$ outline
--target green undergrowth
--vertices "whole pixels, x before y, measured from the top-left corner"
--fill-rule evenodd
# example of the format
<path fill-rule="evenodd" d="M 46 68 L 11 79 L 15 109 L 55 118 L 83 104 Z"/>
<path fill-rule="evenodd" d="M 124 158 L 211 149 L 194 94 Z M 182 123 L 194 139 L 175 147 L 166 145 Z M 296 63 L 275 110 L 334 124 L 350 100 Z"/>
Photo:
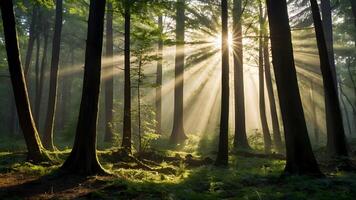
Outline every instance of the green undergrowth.
<path fill-rule="evenodd" d="M 289 199 L 293 200 L 310 199 L 321 200 L 348 199 L 352 200 L 356 195 L 356 174 L 352 173 L 338 172 L 331 172 L 327 173 L 327 177 L 318 179 L 307 177 L 291 177 L 281 178 L 280 175 L 285 165 L 285 161 L 261 158 L 249 158 L 237 156 L 230 156 L 229 168 L 221 168 L 210 165 L 192 168 L 188 168 L 182 163 L 177 166 L 169 162 L 158 163 L 160 167 L 170 167 L 175 169 L 174 173 L 160 173 L 156 171 L 150 171 L 139 169 L 131 169 L 115 168 L 115 163 L 108 162 L 105 158 L 111 151 L 100 151 L 99 158 L 104 167 L 115 175 L 101 182 L 101 187 L 85 195 L 84 199 L 198 199 L 233 199 L 260 200 Z M 24 153 L 16 153 L 2 152 L 0 155 L 0 163 L 3 168 L 0 173 L 19 173 L 25 175 L 41 177 L 55 172 L 59 165 L 53 166 L 43 166 L 22 162 L 25 157 Z M 180 153 L 171 151 L 166 154 L 173 155 Z M 65 152 L 61 157 L 64 157 L 69 152 Z"/>
<path fill-rule="evenodd" d="M 285 164 L 284 160 L 269 158 L 260 158 L 237 156 L 232 153 L 229 159 L 229 167 L 225 168 L 216 167 L 210 164 L 190 167 L 184 162 L 185 158 L 191 156 L 196 159 L 215 158 L 215 147 L 214 138 L 207 138 L 200 140 L 194 137 L 190 137 L 186 144 L 173 146 L 168 144 L 167 138 L 160 138 L 154 142 L 150 153 L 162 159 L 150 160 L 143 163 L 154 170 L 141 169 L 134 161 L 130 160 L 117 162 L 119 148 L 112 148 L 98 151 L 98 157 L 103 167 L 114 175 L 102 180 L 98 177 L 90 177 L 90 179 L 100 180 L 98 184 L 85 195 L 79 199 L 167 199 L 171 200 L 180 199 L 226 199 L 259 200 L 335 200 L 353 200 L 356 196 L 356 173 L 349 173 L 338 171 L 328 171 L 322 168 L 326 178 L 315 178 L 299 176 L 291 177 L 281 177 Z M 0 152 L 0 176 L 7 174 L 17 176 L 38 178 L 51 176 L 56 173 L 61 164 L 70 153 L 70 149 L 67 148 L 50 153 L 59 163 L 51 166 L 47 163 L 36 165 L 26 162 L 26 153 L 19 151 L 13 152 L 9 150 Z M 250 144 L 255 149 L 260 149 L 260 139 L 256 137 Z M 317 155 L 323 155 L 323 149 L 316 151 Z M 81 188 L 85 187 L 86 183 L 81 183 Z M 0 189 L 0 198 L 4 191 Z M 321 167 L 325 166 L 321 163 Z"/>

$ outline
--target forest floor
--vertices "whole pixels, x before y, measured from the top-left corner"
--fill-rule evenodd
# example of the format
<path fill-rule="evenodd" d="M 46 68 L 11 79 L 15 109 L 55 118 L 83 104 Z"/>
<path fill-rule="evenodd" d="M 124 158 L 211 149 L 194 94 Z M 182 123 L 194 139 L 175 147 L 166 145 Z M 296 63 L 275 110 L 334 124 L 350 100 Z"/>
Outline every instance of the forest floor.
<path fill-rule="evenodd" d="M 15 153 L 5 152 L 0 153 L 0 199 L 228 199 L 265 200 L 286 199 L 290 200 L 311 199 L 346 199 L 356 199 L 356 173 L 323 170 L 326 175 L 326 178 L 296 177 L 280 177 L 285 162 L 277 157 L 267 158 L 260 158 L 248 156 L 231 156 L 229 168 L 219 168 L 210 164 L 212 160 L 199 158 L 182 152 L 158 153 L 150 153 L 140 156 L 144 167 L 131 160 L 123 161 L 118 164 L 113 164 L 113 160 L 117 155 L 111 151 L 99 151 L 99 158 L 104 168 L 114 174 L 110 176 L 95 176 L 89 177 L 73 176 L 64 176 L 57 172 L 60 165 L 50 166 L 46 165 L 40 166 L 24 162 L 26 154 L 19 152 Z M 67 156 L 69 151 L 58 153 L 59 160 Z"/>
<path fill-rule="evenodd" d="M 276 154 L 265 156 L 261 153 L 263 148 L 262 138 L 249 138 L 254 151 L 248 151 L 231 153 L 228 168 L 215 167 L 212 162 L 216 155 L 215 148 L 216 144 L 192 138 L 184 147 L 173 148 L 165 145 L 167 141 L 157 141 L 153 148 L 160 149 L 129 157 L 124 157 L 118 149 L 107 149 L 108 146 L 99 145 L 98 157 L 103 167 L 113 175 L 84 177 L 77 175 L 63 175 L 58 168 L 68 155 L 70 151 L 66 143 L 60 142 L 60 149 L 67 149 L 51 153 L 59 163 L 55 165 L 48 164 L 36 165 L 26 162 L 26 153 L 22 151 L 24 145 L 21 140 L 12 138 L 13 142 L 0 143 L 0 199 L 121 199 L 165 199 L 169 200 L 182 199 L 208 199 L 280 200 L 352 200 L 356 199 L 356 172 L 346 172 L 330 169 L 323 158 L 325 158 L 325 152 L 322 148 L 315 151 L 320 167 L 326 176 L 322 178 L 316 178 L 299 176 L 289 177 L 281 177 L 285 163 L 283 156 Z M 351 144 L 353 159 L 356 160 L 356 141 Z M 11 137 L 6 139 L 0 141 L 10 141 Z"/>

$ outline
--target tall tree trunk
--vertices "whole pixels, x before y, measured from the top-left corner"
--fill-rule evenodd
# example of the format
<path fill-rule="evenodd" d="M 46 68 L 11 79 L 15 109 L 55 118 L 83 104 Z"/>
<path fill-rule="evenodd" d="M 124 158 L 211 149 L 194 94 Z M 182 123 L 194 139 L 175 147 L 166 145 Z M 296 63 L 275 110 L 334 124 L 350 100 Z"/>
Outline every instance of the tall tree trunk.
<path fill-rule="evenodd" d="M 131 17 L 130 4 L 131 4 L 130 0 L 125 0 L 125 6 L 124 4 L 125 10 L 125 15 L 124 13 L 125 23 L 125 38 L 124 45 L 125 43 L 124 52 L 125 57 L 124 66 L 124 77 L 124 111 L 123 128 L 123 132 L 122 147 L 127 150 L 127 152 L 131 153 L 131 90 L 130 69 L 130 37 Z"/>
<path fill-rule="evenodd" d="M 170 138 L 170 142 L 173 144 L 177 144 L 183 142 L 187 137 L 184 130 L 183 117 L 183 110 L 184 82 L 184 66 L 185 60 L 184 62 L 185 56 L 184 50 L 185 36 L 185 0 L 177 0 L 176 7 L 177 7 L 176 26 L 176 46 L 175 69 L 175 76 L 174 99 L 174 116 L 173 127 L 172 132 Z"/>
<path fill-rule="evenodd" d="M 137 90 L 137 106 L 138 124 L 138 136 L 139 144 L 138 151 L 141 152 L 142 150 L 142 141 L 141 124 L 141 86 L 141 78 L 142 60 L 142 55 L 140 55 L 138 59 L 139 59 L 138 70 Z"/>
<path fill-rule="evenodd" d="M 35 27 L 37 23 L 38 10 L 38 6 L 36 5 L 34 5 L 32 10 L 30 27 L 29 28 L 29 37 L 27 49 L 25 61 L 25 67 L 24 65 L 25 71 L 25 76 L 27 77 L 29 70 L 31 62 L 33 50 L 34 49 L 35 39 L 36 38 Z"/>
<path fill-rule="evenodd" d="M 96 134 L 98 110 L 98 105 L 100 88 L 101 68 L 101 60 L 103 37 L 105 6 L 105 0 L 91 0 L 90 5 L 87 37 L 85 59 L 84 76 L 82 96 L 74 146 L 69 156 L 61 168 L 66 171 L 73 173 L 80 173 L 88 175 L 95 174 L 102 174 L 106 173 L 98 161 L 96 151 Z"/>
<path fill-rule="evenodd" d="M 38 127 L 40 127 L 40 112 L 42 97 L 44 83 L 45 69 L 46 65 L 47 67 L 47 60 L 48 42 L 48 26 L 47 22 L 43 22 L 45 23 L 44 28 L 44 44 L 42 57 L 40 71 L 39 84 L 38 93 L 36 94 L 35 105 L 35 120 L 36 122 Z"/>
<path fill-rule="evenodd" d="M 233 37 L 234 45 L 232 46 L 233 50 L 234 74 L 234 81 L 235 103 L 235 130 L 234 143 L 234 147 L 238 149 L 250 149 L 250 147 L 247 139 L 245 119 L 245 103 L 244 88 L 243 59 L 242 24 L 242 0 L 233 0 Z"/>
<path fill-rule="evenodd" d="M 333 40 L 332 16 L 331 11 L 332 13 L 330 2 L 330 0 L 323 0 L 325 1 L 321 1 L 322 21 L 322 23 L 326 45 L 328 56 L 329 64 L 332 75 L 334 86 L 336 89 L 336 93 L 338 93 L 336 68 L 335 63 L 334 57 Z M 330 104 L 326 104 L 325 108 L 327 125 L 327 134 L 328 138 L 327 143 L 327 147 L 329 150 L 333 148 L 331 146 L 333 142 L 331 141 L 333 138 L 333 128 L 333 124 L 328 122 L 332 121 L 334 117 L 334 112 L 333 114 L 332 110 L 333 109 L 328 106 L 326 106 Z M 326 87 L 323 88 L 326 89 Z"/>
<path fill-rule="evenodd" d="M 342 115 L 339 102 L 337 89 L 334 77 L 333 76 L 332 65 L 331 67 L 329 56 L 326 39 L 325 38 L 321 19 L 318 5 L 316 0 L 310 0 L 313 16 L 314 24 L 316 35 L 319 53 L 321 69 L 323 80 L 325 100 L 325 106 L 329 112 L 329 117 L 326 122 L 328 131 L 327 140 L 327 147 L 329 156 L 334 157 L 347 157 L 348 155 L 346 140 L 343 124 Z"/>
<path fill-rule="evenodd" d="M 106 57 L 108 60 L 108 65 L 105 70 L 108 75 L 105 80 L 105 136 L 104 141 L 108 142 L 112 142 L 113 138 L 113 132 L 112 128 L 113 118 L 113 87 L 114 83 L 113 74 L 114 67 L 113 66 L 113 12 L 112 3 L 108 3 L 107 5 L 106 22 Z"/>
<path fill-rule="evenodd" d="M 259 36 L 259 103 L 260 117 L 263 136 L 264 142 L 264 147 L 265 153 L 270 153 L 272 144 L 271 138 L 268 125 L 266 114 L 265 101 L 264 72 L 263 41 L 263 37 L 264 21 L 262 3 L 263 2 L 259 1 L 259 9 L 260 13 L 259 20 L 260 25 Z"/>
<path fill-rule="evenodd" d="M 59 60 L 60 52 L 61 35 L 62 27 L 62 22 L 63 0 L 56 0 L 56 12 L 54 32 L 53 39 L 52 48 L 51 69 L 50 76 L 49 95 L 47 113 L 45 125 L 45 130 L 43 138 L 43 143 L 45 148 L 49 150 L 54 150 L 53 137 L 53 133 L 55 116 L 56 106 L 58 75 Z"/>
<path fill-rule="evenodd" d="M 39 129 L 39 121 L 36 119 L 40 119 L 39 118 L 36 107 L 36 103 L 38 100 L 39 91 L 40 73 L 40 68 L 39 64 L 40 60 L 40 45 L 41 41 L 40 40 L 40 36 L 38 35 L 36 39 L 36 51 L 35 68 L 35 102 L 35 116 L 34 116 L 36 124 L 37 124 L 37 129 Z"/>
<path fill-rule="evenodd" d="M 217 165 L 226 166 L 228 165 L 228 145 L 229 147 L 228 138 L 229 114 L 229 56 L 228 33 L 228 0 L 221 0 L 221 9 L 222 31 L 222 42 L 221 40 L 222 45 L 221 49 L 222 53 L 222 81 L 221 106 L 220 129 L 218 153 L 215 164 Z"/>
<path fill-rule="evenodd" d="M 354 19 L 354 24 L 356 29 L 356 1 L 354 0 L 350 0 L 351 5 L 352 9 L 352 11 Z M 355 37 L 356 39 L 356 36 Z M 355 44 L 356 46 L 356 43 Z"/>
<path fill-rule="evenodd" d="M 289 20 L 286 0 L 281 0 L 277 1 L 273 0 L 267 0 L 267 5 L 270 29 L 273 63 L 280 105 L 284 127 L 286 146 L 286 153 L 287 157 L 285 170 L 285 174 L 314 175 L 321 175 L 320 171 L 312 150 L 309 138 L 299 91 L 294 60 L 290 26 L 289 25 Z"/>
<path fill-rule="evenodd" d="M 161 121 L 162 101 L 162 75 L 163 55 L 163 37 L 162 39 L 163 33 L 163 21 L 162 16 L 159 16 L 158 20 L 158 24 L 160 32 L 158 43 L 158 53 L 157 51 L 158 57 L 157 65 L 156 84 L 156 101 L 155 99 L 156 107 L 156 132 L 157 134 L 161 134 Z"/>
<path fill-rule="evenodd" d="M 266 83 L 267 91 L 269 99 L 271 116 L 273 133 L 273 139 L 275 147 L 278 152 L 282 152 L 283 151 L 283 147 L 280 130 L 279 122 L 277 113 L 276 104 L 273 88 L 270 65 L 269 44 L 269 40 L 268 35 L 269 34 L 265 33 L 263 49 L 264 54 L 265 72 Z"/>
<path fill-rule="evenodd" d="M 314 92 L 315 94 L 315 88 L 314 83 L 311 79 L 310 84 L 310 96 L 312 111 L 313 125 L 314 131 L 314 135 L 315 143 L 318 147 L 319 143 L 319 132 L 318 121 L 318 117 L 316 112 L 317 104 L 316 102 Z"/>
<path fill-rule="evenodd" d="M 343 85 L 339 84 L 340 90 L 339 96 L 343 109 L 344 107 L 344 112 L 346 120 L 346 122 L 349 134 L 350 134 L 351 136 L 352 132 L 349 116 L 347 107 L 345 101 L 343 97 L 344 95 L 343 91 L 342 86 Z M 345 133 L 346 135 L 346 131 L 345 129 Z"/>
<path fill-rule="evenodd" d="M 13 4 L 11 0 L 4 0 L 0 2 L 0 6 L 4 31 L 6 49 L 10 75 L 11 80 L 14 94 L 17 111 L 21 128 L 24 135 L 25 140 L 27 147 L 28 153 L 27 160 L 36 163 L 46 160 L 48 157 L 43 148 L 32 116 L 24 74 L 22 70 L 19 50 L 16 29 L 15 18 L 13 10 Z"/>

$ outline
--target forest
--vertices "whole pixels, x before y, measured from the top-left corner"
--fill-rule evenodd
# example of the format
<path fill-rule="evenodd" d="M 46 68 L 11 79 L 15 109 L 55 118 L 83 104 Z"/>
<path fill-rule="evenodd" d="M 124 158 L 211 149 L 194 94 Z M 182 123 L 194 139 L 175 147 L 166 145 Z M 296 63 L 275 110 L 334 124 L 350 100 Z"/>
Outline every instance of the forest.
<path fill-rule="evenodd" d="M 356 200 L 356 0 L 0 0 L 0 199 L 156 199 L 179 200 L 183 199 L 294 200 Z"/>

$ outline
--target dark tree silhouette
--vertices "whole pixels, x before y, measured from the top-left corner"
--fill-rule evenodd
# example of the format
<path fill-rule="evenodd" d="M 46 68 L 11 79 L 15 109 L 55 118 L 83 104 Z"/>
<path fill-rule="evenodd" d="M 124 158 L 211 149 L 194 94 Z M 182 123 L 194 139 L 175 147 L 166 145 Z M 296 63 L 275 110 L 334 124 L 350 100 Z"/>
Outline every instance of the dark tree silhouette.
<path fill-rule="evenodd" d="M 293 50 L 289 22 L 286 0 L 281 0 L 277 1 L 273 0 L 267 0 L 267 5 L 270 29 L 273 63 L 280 105 L 284 127 L 286 146 L 286 153 L 287 157 L 286 161 L 285 174 L 294 174 L 313 175 L 320 176 L 321 174 L 312 150 L 309 138 L 300 97 L 293 54 Z"/>
<path fill-rule="evenodd" d="M 283 147 L 280 130 L 279 121 L 277 113 L 276 102 L 273 89 L 271 70 L 270 62 L 269 45 L 269 39 L 267 35 L 269 34 L 265 33 L 264 40 L 263 48 L 264 58 L 265 70 L 266 86 L 269 99 L 270 108 L 272 124 L 273 134 L 273 139 L 275 147 L 278 152 L 282 152 L 283 151 Z"/>
<path fill-rule="evenodd" d="M 131 152 L 131 90 L 130 69 L 130 32 L 131 22 L 130 24 L 131 18 L 131 4 L 130 0 L 125 0 L 124 3 L 125 12 L 124 15 L 125 21 L 125 25 L 124 54 L 125 59 L 124 64 L 124 74 L 125 78 L 124 83 L 124 110 L 123 129 L 123 133 L 122 146 L 127 152 Z"/>
<path fill-rule="evenodd" d="M 88 175 L 93 174 L 102 174 L 106 173 L 98 161 L 96 151 L 96 130 L 97 126 L 98 104 L 100 87 L 101 65 L 101 60 L 103 37 L 105 6 L 105 0 L 91 0 L 90 5 L 87 36 L 85 57 L 84 76 L 82 96 L 78 121 L 74 145 L 72 150 L 69 156 L 61 168 L 63 170 L 70 173 L 79 173 Z"/>
<path fill-rule="evenodd" d="M 56 10 L 55 23 L 53 39 L 52 44 L 52 52 L 51 65 L 50 76 L 49 95 L 47 113 L 45 122 L 45 126 L 43 138 L 43 143 L 45 148 L 49 150 L 54 150 L 53 137 L 54 121 L 55 117 L 56 103 L 57 94 L 58 72 L 59 62 L 60 50 L 61 36 L 62 26 L 63 4 L 63 0 L 56 0 Z"/>
<path fill-rule="evenodd" d="M 9 69 L 15 100 L 18 115 L 20 124 L 25 140 L 27 147 L 28 152 L 27 156 L 27 160 L 31 162 L 37 163 L 48 160 L 49 158 L 45 151 L 43 147 L 36 128 L 35 123 L 32 116 L 24 74 L 21 65 L 20 55 L 19 51 L 17 35 L 16 30 L 16 25 L 15 18 L 13 10 L 13 4 L 11 0 L 2 0 L 0 3 L 5 40 L 6 50 Z"/>
<path fill-rule="evenodd" d="M 265 103 L 264 78 L 264 63 L 263 44 L 264 21 L 265 21 L 263 14 L 262 1 L 259 1 L 259 21 L 260 25 L 259 32 L 259 103 L 260 117 L 263 136 L 264 142 L 264 149 L 266 154 L 270 153 L 272 144 L 271 138 L 270 134 L 267 120 Z"/>
<path fill-rule="evenodd" d="M 40 111 L 42 99 L 43 89 L 44 84 L 45 68 L 47 66 L 47 62 L 48 42 L 49 35 L 48 30 L 48 21 L 46 17 L 49 17 L 45 14 L 41 19 L 42 19 L 42 26 L 41 26 L 43 30 L 42 32 L 44 43 L 41 63 L 39 75 L 39 84 L 38 88 L 36 92 L 35 105 L 35 121 L 39 129 L 40 125 L 39 121 L 40 117 Z"/>
<path fill-rule="evenodd" d="M 176 21 L 176 46 L 175 69 L 175 76 L 174 99 L 174 116 L 172 134 L 171 132 L 170 140 L 172 144 L 177 144 L 184 141 L 187 137 L 184 130 L 183 117 L 183 112 L 184 80 L 184 62 L 185 56 L 184 52 L 185 34 L 185 0 L 177 0 L 176 6 L 177 10 Z"/>
<path fill-rule="evenodd" d="M 354 19 L 354 24 L 356 29 L 356 1 L 354 0 L 350 0 L 352 11 Z"/>
<path fill-rule="evenodd" d="M 36 4 L 34 5 L 33 5 L 31 17 L 31 21 L 29 29 L 29 37 L 26 54 L 24 69 L 25 69 L 25 76 L 27 76 L 29 71 L 30 66 L 35 42 L 36 35 L 36 31 L 35 28 L 37 23 L 38 11 L 38 5 Z"/>
<path fill-rule="evenodd" d="M 242 25 L 242 13 L 243 15 L 242 6 L 242 0 L 233 0 L 233 39 L 234 43 L 232 47 L 233 49 L 234 74 L 234 81 L 235 103 L 235 130 L 234 143 L 234 147 L 238 149 L 250 149 L 247 138 L 246 130 L 245 113 L 245 106 L 244 87 L 243 60 Z"/>
<path fill-rule="evenodd" d="M 327 127 L 328 131 L 327 142 L 327 146 L 329 153 L 330 157 L 347 157 L 348 155 L 346 140 L 343 123 L 342 115 L 339 102 L 337 89 L 335 81 L 337 80 L 333 77 L 333 73 L 332 66 L 330 60 L 329 55 L 328 48 L 324 33 L 324 28 L 322 24 L 319 8 L 316 0 L 310 0 L 313 16 L 314 24 L 316 35 L 319 53 L 320 60 L 320 64 L 323 80 L 325 100 L 325 107 L 329 109 L 329 117 L 327 120 Z"/>
<path fill-rule="evenodd" d="M 163 21 L 162 16 L 159 16 L 158 20 L 158 24 L 160 32 L 158 43 L 158 53 L 157 51 L 158 58 L 157 65 L 156 84 L 156 98 L 155 102 L 156 106 L 156 132 L 157 134 L 161 134 L 161 122 L 162 98 L 162 79 L 163 51 L 163 41 L 162 37 L 163 31 Z"/>
<path fill-rule="evenodd" d="M 228 33 L 228 0 L 221 0 L 221 8 L 222 30 L 222 70 L 222 81 L 221 106 L 220 129 L 218 153 L 215 164 L 219 166 L 228 166 L 228 136 L 229 114 L 229 56 Z"/>
<path fill-rule="evenodd" d="M 113 64 L 113 10 L 112 3 L 107 2 L 106 24 L 106 57 L 108 60 L 108 66 L 105 66 L 105 71 L 108 76 L 105 80 L 105 136 L 104 140 L 107 142 L 111 142 L 113 139 L 113 132 L 112 128 L 113 118 L 113 83 L 114 85 L 113 72 L 114 69 Z"/>

